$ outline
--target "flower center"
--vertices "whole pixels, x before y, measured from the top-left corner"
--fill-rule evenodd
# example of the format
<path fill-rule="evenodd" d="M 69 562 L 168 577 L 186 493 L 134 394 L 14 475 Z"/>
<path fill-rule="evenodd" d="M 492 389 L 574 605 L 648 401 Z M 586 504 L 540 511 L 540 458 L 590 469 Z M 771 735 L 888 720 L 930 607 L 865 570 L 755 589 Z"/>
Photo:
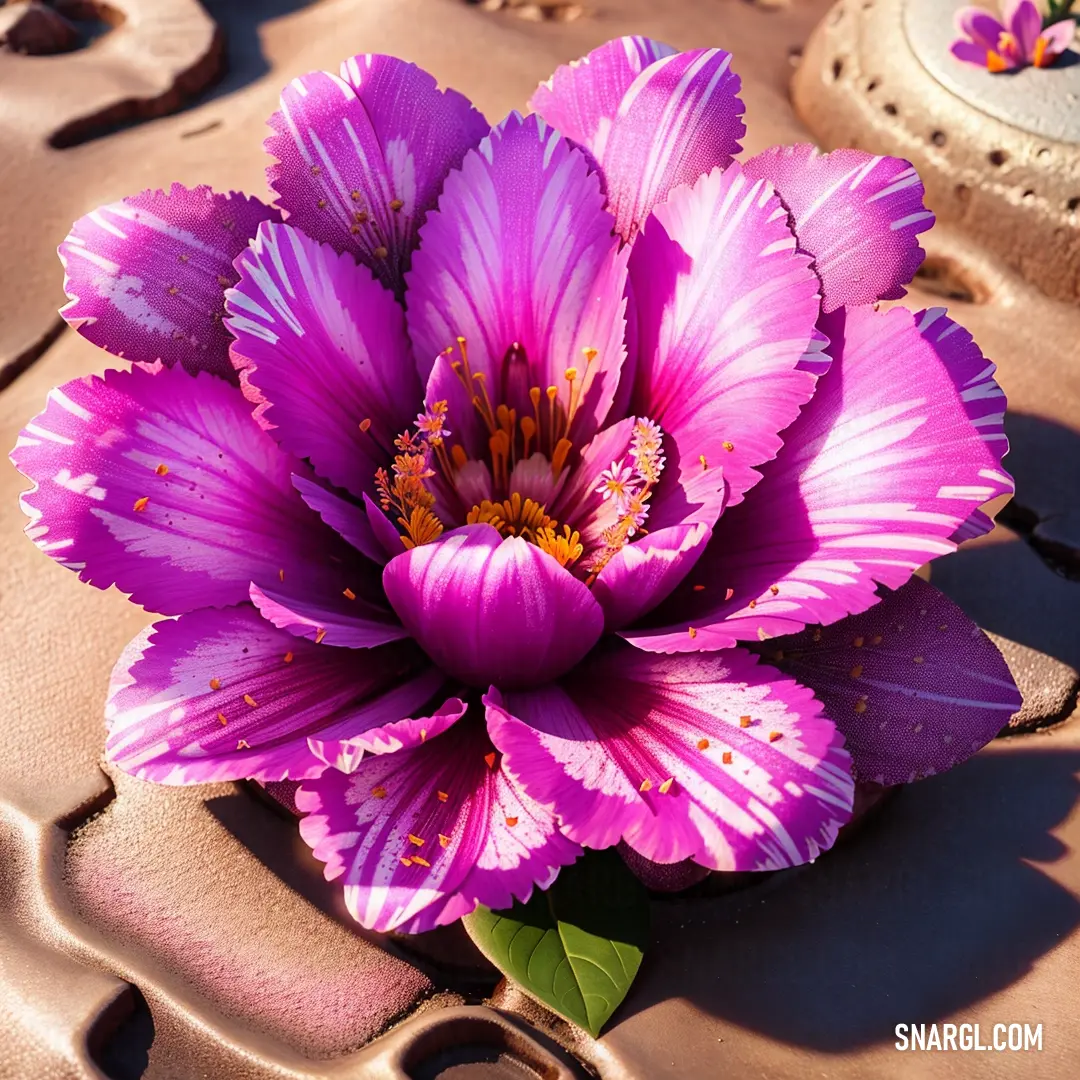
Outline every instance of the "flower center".
<path fill-rule="evenodd" d="M 579 466 L 570 433 L 588 371 L 598 351 L 583 349 L 584 373 L 572 366 L 564 372 L 565 387 L 532 385 L 525 349 L 515 342 L 503 357 L 502 401 L 492 402 L 485 373 L 471 371 L 465 338 L 457 338 L 458 358 L 450 363 L 487 431 L 486 455 L 471 459 L 461 441 L 450 444 L 449 406 L 446 400 L 436 401 L 415 419 L 416 432 L 406 431 L 394 440 L 397 451 L 391 470 L 378 469 L 376 483 L 382 509 L 392 515 L 406 550 L 436 540 L 448 525 L 487 523 L 505 537 L 519 537 L 537 546 L 590 584 L 616 554 L 637 535 L 644 534 L 650 498 L 664 468 L 661 427 L 646 418 L 635 421 L 627 454 L 604 470 L 588 490 L 594 496 L 588 523 L 560 524 L 550 513 L 572 469 Z M 442 355 L 449 357 L 456 353 L 452 346 Z M 578 531 L 591 524 L 586 538 Z"/>

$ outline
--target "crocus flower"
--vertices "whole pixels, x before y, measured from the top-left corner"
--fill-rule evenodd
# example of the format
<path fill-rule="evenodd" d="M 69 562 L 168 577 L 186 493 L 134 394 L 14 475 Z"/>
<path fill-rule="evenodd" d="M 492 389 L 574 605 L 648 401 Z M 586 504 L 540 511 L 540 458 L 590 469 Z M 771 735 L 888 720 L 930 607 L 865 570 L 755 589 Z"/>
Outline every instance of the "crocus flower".
<path fill-rule="evenodd" d="M 991 739 L 1019 701 L 997 649 L 956 607 L 912 572 L 991 525 L 978 506 L 1013 488 L 1002 467 L 1004 398 L 972 337 L 940 311 L 876 310 L 876 300 L 901 297 L 922 256 L 916 236 L 933 222 L 916 171 L 902 159 L 778 147 L 738 164 L 743 108 L 729 53 L 623 38 L 558 71 L 531 99 L 535 114 L 488 125 L 466 100 L 405 61 L 370 54 L 291 82 L 267 140 L 276 205 L 202 188 L 143 193 L 83 217 L 62 245 L 70 325 L 131 366 L 67 383 L 23 432 L 12 458 L 36 486 L 24 496 L 32 540 L 90 584 L 117 587 L 165 618 L 133 642 L 117 664 L 107 707 L 109 760 L 136 776 L 163 783 L 300 779 L 301 831 L 365 927 L 420 931 L 548 886 L 581 849 L 624 843 L 649 860 L 727 870 L 773 869 L 814 859 L 851 814 L 854 777 L 894 784 L 951 767 Z"/>
<path fill-rule="evenodd" d="M 962 36 L 951 44 L 950 51 L 959 60 L 998 72 L 1016 69 L 1030 64 L 1039 67 L 1049 67 L 1071 45 L 1075 32 L 1075 21 L 1069 17 L 1043 29 L 1042 16 L 1033 0 L 1007 0 L 1003 8 L 1002 22 L 980 7 L 970 6 L 960 9 L 955 16 L 956 28 Z"/>

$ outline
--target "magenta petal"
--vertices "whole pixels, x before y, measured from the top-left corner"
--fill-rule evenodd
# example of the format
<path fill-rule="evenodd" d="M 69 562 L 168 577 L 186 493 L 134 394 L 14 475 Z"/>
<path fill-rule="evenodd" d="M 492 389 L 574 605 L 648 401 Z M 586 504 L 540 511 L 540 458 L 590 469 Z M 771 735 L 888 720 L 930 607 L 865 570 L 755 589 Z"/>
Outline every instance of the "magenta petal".
<path fill-rule="evenodd" d="M 365 508 L 373 533 L 385 553 L 383 558 L 375 560 L 383 564 L 391 558 L 401 554 L 404 549 L 402 537 L 397 528 L 380 508 L 365 494 L 363 498 Z"/>
<path fill-rule="evenodd" d="M 960 61 L 984 68 L 988 67 L 988 50 L 982 46 L 966 40 L 956 40 L 950 46 L 950 51 L 953 56 Z"/>
<path fill-rule="evenodd" d="M 592 585 L 593 595 L 603 609 L 606 631 L 617 630 L 629 625 L 662 602 L 691 570 L 703 552 L 713 532 L 707 525 L 700 523 L 672 526 L 652 532 L 625 547 L 609 561 Z"/>
<path fill-rule="evenodd" d="M 236 263 L 241 281 L 227 294 L 228 324 L 236 339 L 232 352 L 249 397 L 260 404 L 256 415 L 285 450 L 310 460 L 316 472 L 358 496 L 374 489 L 374 473 L 393 458 L 395 437 L 411 423 L 421 400 L 421 389 L 410 355 L 402 311 L 391 294 L 348 254 L 338 255 L 329 245 L 320 245 L 288 225 L 266 224 Z"/>
<path fill-rule="evenodd" d="M 711 656 L 661 658 L 624 647 L 600 651 L 561 683 L 526 692 L 487 695 L 489 730 L 508 770 L 534 799 L 553 808 L 567 836 L 588 847 L 605 848 L 622 839 L 647 859 L 668 864 L 688 858 L 716 870 L 769 870 L 810 861 L 830 846 L 852 810 L 853 784 L 841 738 L 810 692 L 739 649 Z"/>
<path fill-rule="evenodd" d="M 268 178 L 290 223 L 316 240 L 329 243 L 339 252 L 350 252 L 399 295 L 418 230 L 427 212 L 434 206 L 446 174 L 459 166 L 463 155 L 487 133 L 488 124 L 463 96 L 453 91 L 440 92 L 434 79 L 420 68 L 393 57 L 370 54 L 354 57 L 343 64 L 341 77 L 318 71 L 293 80 L 282 92 L 281 109 L 269 121 L 276 134 L 265 141 L 266 150 L 280 162 L 268 168 Z"/>
<path fill-rule="evenodd" d="M 500 767 L 480 721 L 467 715 L 442 734 L 418 746 L 364 759 L 350 775 L 329 768 L 316 780 L 306 782 L 296 795 L 297 808 L 307 815 L 300 823 L 300 834 L 324 863 L 327 880 L 342 880 L 347 909 L 366 929 L 417 933 L 453 922 L 482 903 L 497 910 L 511 905 L 514 899 L 527 900 L 535 886 L 547 889 L 562 866 L 574 861 L 581 849 L 559 833 L 552 814 L 527 797 Z"/>
<path fill-rule="evenodd" d="M 953 360 L 922 335 L 912 313 L 899 307 L 883 314 L 861 307 L 836 314 L 824 321 L 836 360 L 797 421 L 785 433 L 785 446 L 749 499 L 721 518 L 692 578 L 704 589 L 694 592 L 687 581 L 647 620 L 657 628 L 623 633 L 639 647 L 662 652 L 725 648 L 740 640 L 756 641 L 797 631 L 809 623 L 829 624 L 876 603 L 876 583 L 897 589 L 923 563 L 955 549 L 954 533 L 977 507 L 1012 488 L 1011 478 L 1001 469 L 996 442 L 987 442 L 968 414 L 976 395 L 989 391 L 993 381 L 973 380 L 967 401 L 957 382 Z"/>
<path fill-rule="evenodd" d="M 387 560 L 387 554 L 373 528 L 371 520 L 366 509 L 329 490 L 321 484 L 301 476 L 293 475 L 293 483 L 305 503 L 320 516 L 325 523 L 333 529 L 354 548 L 373 561 L 382 566 Z"/>
<path fill-rule="evenodd" d="M 915 236 L 931 227 L 935 217 L 923 204 L 924 188 L 913 166 L 903 159 L 874 156 L 858 150 L 840 149 L 824 155 L 808 144 L 767 149 L 744 164 L 747 177 L 769 179 L 792 215 L 800 249 L 812 255 L 824 292 L 823 311 L 902 297 L 925 255 Z"/>
<path fill-rule="evenodd" d="M 559 676 L 580 660 L 598 640 L 603 628 L 603 612 L 587 588 L 545 552 L 519 538 L 503 538 L 490 525 L 471 525 L 446 533 L 432 543 L 412 549 L 392 559 L 384 569 L 383 582 L 387 598 L 413 638 L 441 668 L 467 684 L 485 687 L 492 683 L 507 686 L 534 685 Z"/>
<path fill-rule="evenodd" d="M 775 653 L 777 665 L 817 694 L 847 741 L 856 779 L 885 784 L 903 783 L 948 770 L 991 741 L 1021 704 L 1021 696 L 998 649 L 961 609 L 933 587 L 915 577 L 899 590 L 885 593 L 881 601 L 866 612 L 826 628 L 810 630 L 769 643 L 765 656 Z"/>
<path fill-rule="evenodd" d="M 530 108 L 566 137 L 586 147 L 598 158 L 602 156 L 625 94 L 640 74 L 658 60 L 676 53 L 676 49 L 651 39 L 638 36 L 625 36 L 605 43 L 578 61 L 559 67 L 548 81 L 540 85 L 530 100 Z"/>
<path fill-rule="evenodd" d="M 1010 447 L 1004 428 L 1006 402 L 1005 395 L 994 379 L 996 368 L 994 363 L 986 359 L 968 331 L 948 317 L 944 308 L 930 308 L 915 314 L 920 333 L 931 343 L 952 379 L 971 423 L 999 464 Z M 985 534 L 993 527 L 993 522 L 982 510 L 974 510 L 952 538 L 957 543 Z"/>
<path fill-rule="evenodd" d="M 580 402 L 570 436 L 579 444 L 591 437 L 611 407 L 625 353 L 623 341 L 627 252 L 620 253 L 595 173 L 590 172 L 584 155 L 539 119 L 511 114 L 447 179 L 437 210 L 428 216 L 408 280 L 408 326 L 422 375 L 431 372 L 437 355 L 465 337 L 472 372 L 484 373 L 492 401 L 528 409 L 527 386 L 557 386 L 566 395 L 565 370 L 578 368 Z M 444 363 L 428 385 L 428 400 L 450 401 L 450 425 L 469 448 L 478 447 L 486 454 L 488 435 L 455 374 Z M 506 392 L 504 357 L 515 342 L 523 349 L 529 365 L 523 404 Z M 595 348 L 597 357 L 587 364 L 582 351 Z"/>
<path fill-rule="evenodd" d="M 632 412 L 655 420 L 691 454 L 682 467 L 701 473 L 700 457 L 724 470 L 730 509 L 761 477 L 754 467 L 774 457 L 783 442 L 779 433 L 793 421 L 814 392 L 816 377 L 801 367 L 819 314 L 819 285 L 806 255 L 797 253 L 785 210 L 766 180 L 748 181 L 735 163 L 722 172 L 716 168 L 690 188 L 679 188 L 660 206 L 634 246 L 630 268 L 637 308 L 638 362 Z"/>
<path fill-rule="evenodd" d="M 954 23 L 958 31 L 970 38 L 978 46 L 982 48 L 984 57 L 987 50 L 997 50 L 1001 33 L 1005 31 L 1006 26 L 984 9 L 976 6 L 967 6 L 957 11 L 954 17 Z"/>
<path fill-rule="evenodd" d="M 326 765 L 309 749 L 308 738 L 348 739 L 405 716 L 427 704 L 441 689 L 444 679 L 409 642 L 360 653 L 318 647 L 274 628 L 248 605 L 223 609 L 202 609 L 151 626 L 130 644 L 114 668 L 106 713 L 108 723 L 107 758 L 139 778 L 167 784 L 204 783 L 244 778 L 269 781 L 317 776 Z"/>
<path fill-rule="evenodd" d="M 1003 20 L 1008 26 L 1017 43 L 1020 56 L 1028 62 L 1032 61 L 1036 43 L 1042 30 L 1042 15 L 1033 0 L 1007 0 L 1002 12 Z"/>
<path fill-rule="evenodd" d="M 292 474 L 305 468 L 284 452 L 254 422 L 240 390 L 203 372 L 197 376 L 158 366 L 77 379 L 51 391 L 46 409 L 25 427 L 11 456 L 14 463 L 36 486 L 21 497 L 30 520 L 27 533 L 43 551 L 99 588 L 115 585 L 150 610 L 168 614 L 246 601 L 251 579 L 276 575 L 301 552 L 319 550 L 333 536 L 303 504 L 292 486 Z"/>
<path fill-rule="evenodd" d="M 65 269 L 64 289 L 71 301 L 60 311 L 69 324 L 95 345 L 132 362 L 163 361 L 167 366 L 180 365 L 191 372 L 203 370 L 237 381 L 228 356 L 230 338 L 223 325 L 223 289 L 236 281 L 233 258 L 242 251 L 262 220 L 280 220 L 280 214 L 256 199 L 236 193 L 218 194 L 204 185 L 190 190 L 175 183 L 168 193 L 150 190 L 98 209 L 78 220 L 58 250 Z"/>

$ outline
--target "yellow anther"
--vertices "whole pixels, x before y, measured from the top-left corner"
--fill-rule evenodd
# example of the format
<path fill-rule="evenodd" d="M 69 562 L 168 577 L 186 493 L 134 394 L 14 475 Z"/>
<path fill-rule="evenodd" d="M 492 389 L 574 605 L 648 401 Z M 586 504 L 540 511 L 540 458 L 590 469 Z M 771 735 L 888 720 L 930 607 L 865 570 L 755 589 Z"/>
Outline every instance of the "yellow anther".
<path fill-rule="evenodd" d="M 430 862 L 421 856 L 413 855 L 412 857 L 412 862 L 425 868 L 430 868 Z"/>
<path fill-rule="evenodd" d="M 438 834 L 438 839 L 441 847 L 445 848 L 449 845 L 451 841 L 451 837 L 444 835 L 446 834 Z"/>
<path fill-rule="evenodd" d="M 573 445 L 569 439 L 563 438 L 557 442 L 552 456 L 551 467 L 553 477 L 557 478 L 565 465 L 568 456 L 573 447 Z"/>
<path fill-rule="evenodd" d="M 403 856 L 400 859 L 401 864 L 406 867 L 410 867 L 413 863 L 412 858 Z"/>
<path fill-rule="evenodd" d="M 667 794 L 670 790 L 673 784 L 673 777 L 669 777 L 660 783 L 658 790 L 660 794 Z"/>
<path fill-rule="evenodd" d="M 650 791 L 652 788 L 652 782 L 648 779 L 644 779 L 641 783 L 639 787 L 639 791 L 644 793 Z"/>
<path fill-rule="evenodd" d="M 410 833 L 408 836 L 408 841 L 412 844 L 418 847 L 424 846 L 425 841 L 421 838 L 415 835 Z"/>

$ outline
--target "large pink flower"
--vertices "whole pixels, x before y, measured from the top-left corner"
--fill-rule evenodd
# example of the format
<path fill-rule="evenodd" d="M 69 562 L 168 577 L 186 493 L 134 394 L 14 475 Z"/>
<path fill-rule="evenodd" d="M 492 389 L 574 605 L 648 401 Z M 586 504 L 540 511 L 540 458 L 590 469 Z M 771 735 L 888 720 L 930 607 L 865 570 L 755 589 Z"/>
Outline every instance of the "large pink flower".
<path fill-rule="evenodd" d="M 1012 487 L 1002 468 L 1004 399 L 972 338 L 940 312 L 875 311 L 874 300 L 901 297 L 922 256 L 915 236 L 932 224 L 915 170 L 900 160 L 790 146 L 737 163 L 743 109 L 725 51 L 681 52 L 627 37 L 558 72 L 532 99 L 536 115 L 489 127 L 467 101 L 402 60 L 366 55 L 288 85 L 268 143 L 278 208 L 203 188 L 142 194 L 83 217 L 62 246 L 71 325 L 134 366 L 66 384 L 24 431 L 12 458 L 36 486 L 24 498 L 34 542 L 93 585 L 118 587 L 167 618 L 134 642 L 117 665 L 108 707 L 108 757 L 123 769 L 160 783 L 300 779 L 301 831 L 366 927 L 422 930 L 545 887 L 581 850 L 626 842 L 647 859 L 735 870 L 778 868 L 815 858 L 851 813 L 853 775 L 892 784 L 952 766 L 991 738 L 1019 702 L 1002 658 L 978 629 L 912 571 L 990 525 L 978 506 Z"/>

